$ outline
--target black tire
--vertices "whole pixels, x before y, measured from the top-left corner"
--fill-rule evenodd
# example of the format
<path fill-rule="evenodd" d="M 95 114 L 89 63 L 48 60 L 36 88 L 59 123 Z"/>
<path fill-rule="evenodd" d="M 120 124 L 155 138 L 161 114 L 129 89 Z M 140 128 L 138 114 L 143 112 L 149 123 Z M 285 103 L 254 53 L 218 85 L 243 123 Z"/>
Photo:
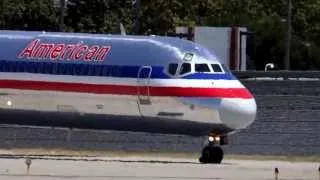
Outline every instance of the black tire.
<path fill-rule="evenodd" d="M 203 163 L 209 163 L 211 158 L 211 149 L 209 145 L 205 147 L 204 147 L 202 151 L 201 157 L 199 159 L 200 162 Z"/>
<path fill-rule="evenodd" d="M 212 145 L 207 145 L 207 146 L 203 148 L 201 156 L 199 159 L 200 162 L 203 163 L 211 163 L 220 164 L 222 162 L 224 153 L 223 152 L 222 148 L 218 146 Z"/>
<path fill-rule="evenodd" d="M 212 146 L 211 148 L 211 152 L 213 155 L 211 157 L 211 162 L 214 163 L 220 164 L 222 162 L 224 153 L 223 152 L 222 148 L 218 146 Z"/>

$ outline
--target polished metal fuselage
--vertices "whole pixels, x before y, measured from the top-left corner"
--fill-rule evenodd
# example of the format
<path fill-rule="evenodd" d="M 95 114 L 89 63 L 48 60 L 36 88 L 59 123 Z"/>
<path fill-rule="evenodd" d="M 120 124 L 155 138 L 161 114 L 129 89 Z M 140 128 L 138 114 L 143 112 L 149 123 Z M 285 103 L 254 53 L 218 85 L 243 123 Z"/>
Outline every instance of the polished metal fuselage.
<path fill-rule="evenodd" d="M 237 94 L 245 90 L 241 83 L 230 74 L 224 73 L 210 75 L 190 73 L 183 77 L 179 76 L 173 77 L 167 74 L 168 63 L 183 63 L 185 55 L 191 52 L 194 56 L 191 63 L 200 62 L 219 63 L 218 58 L 206 48 L 192 42 L 179 39 L 166 37 L 130 36 L 113 36 L 71 33 L 57 33 L 14 31 L 0 31 L 0 47 L 5 53 L 0 54 L 0 109 L 1 123 L 33 125 L 60 126 L 75 128 L 92 128 L 179 134 L 206 135 L 211 132 L 226 134 L 234 130 L 247 127 L 254 121 L 256 113 L 256 104 L 254 99 L 248 91 L 243 97 Z M 102 51 L 108 49 L 107 53 L 98 53 L 98 60 L 91 58 L 90 51 L 94 51 L 95 47 L 99 47 Z M 215 92 L 213 97 L 205 91 Z M 200 93 L 195 88 L 203 88 Z M 82 49 L 91 49 L 85 53 Z M 141 73 L 144 69 L 148 74 Z M 83 57 L 77 60 L 76 56 Z"/>

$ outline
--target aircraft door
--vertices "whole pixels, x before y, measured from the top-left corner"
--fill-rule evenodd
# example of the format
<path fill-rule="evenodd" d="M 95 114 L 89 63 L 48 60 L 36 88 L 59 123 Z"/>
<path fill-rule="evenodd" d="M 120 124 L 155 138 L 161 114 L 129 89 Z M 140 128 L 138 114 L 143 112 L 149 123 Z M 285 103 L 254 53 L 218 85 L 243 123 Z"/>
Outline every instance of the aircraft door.
<path fill-rule="evenodd" d="M 141 66 L 139 69 L 137 77 L 137 92 L 138 102 L 138 106 L 140 113 L 140 115 L 146 115 L 145 111 L 143 111 L 147 108 L 148 110 L 148 106 L 151 106 L 152 104 L 150 97 L 150 80 L 152 71 L 152 67 L 150 66 Z"/>

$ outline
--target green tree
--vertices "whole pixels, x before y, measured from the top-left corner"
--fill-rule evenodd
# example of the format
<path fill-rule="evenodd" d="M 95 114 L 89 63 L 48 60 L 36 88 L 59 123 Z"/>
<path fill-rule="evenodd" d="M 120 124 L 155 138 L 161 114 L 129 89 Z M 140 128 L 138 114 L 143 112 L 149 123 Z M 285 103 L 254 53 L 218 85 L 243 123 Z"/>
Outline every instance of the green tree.
<path fill-rule="evenodd" d="M 126 29 L 131 29 L 132 25 L 131 0 L 122 0 L 118 1 L 114 0 L 89 0 L 91 1 L 83 0 L 70 0 L 70 4 L 68 8 L 66 19 L 65 21 L 69 31 L 83 32 L 98 33 L 119 33 L 119 25 L 121 21 L 126 27 Z"/>
<path fill-rule="evenodd" d="M 53 3 L 50 3 L 46 0 L 2 0 L 0 11 L 0 27 L 3 29 L 8 29 L 31 30 L 44 30 L 48 31 L 57 30 L 57 26 L 58 22 L 56 13 L 56 9 L 53 7 Z"/>
<path fill-rule="evenodd" d="M 175 27 L 180 26 L 239 26 L 246 27 L 255 34 L 253 39 L 254 49 L 251 57 L 255 60 L 256 68 L 262 70 L 267 62 L 274 62 L 279 68 L 283 68 L 283 62 L 285 51 L 285 36 L 286 30 L 287 4 L 288 0 L 270 0 L 266 1 L 260 0 L 199 0 L 195 1 L 191 0 L 155 0 L 151 1 L 141 0 L 141 6 L 139 14 L 140 25 L 139 34 L 156 34 L 163 35 L 169 32 L 175 32 Z M 132 29 L 134 25 L 134 21 L 132 0 L 69 0 L 68 3 L 65 16 L 66 31 L 77 32 L 104 33 L 119 33 L 119 23 L 122 22 L 126 29 L 128 34 L 132 33 Z M 293 0 L 292 25 L 291 65 L 292 69 L 320 69 L 320 0 Z M 0 0 L 0 29 L 7 29 L 34 30 L 58 31 L 59 27 L 59 8 L 54 6 L 53 0 Z"/>

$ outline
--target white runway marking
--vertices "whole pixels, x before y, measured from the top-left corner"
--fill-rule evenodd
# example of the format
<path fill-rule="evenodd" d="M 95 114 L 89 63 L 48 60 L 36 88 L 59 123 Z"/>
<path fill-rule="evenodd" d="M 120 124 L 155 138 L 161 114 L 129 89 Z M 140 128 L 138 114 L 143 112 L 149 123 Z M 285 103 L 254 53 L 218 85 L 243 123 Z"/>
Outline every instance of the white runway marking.
<path fill-rule="evenodd" d="M 210 179 L 212 180 L 217 179 L 222 180 L 226 179 L 245 180 L 270 180 L 275 179 L 274 172 L 276 166 L 279 170 L 279 180 L 310 180 L 319 178 L 318 163 L 309 163 L 295 162 L 295 163 L 276 161 L 262 161 L 240 160 L 225 160 L 221 165 L 209 164 L 199 164 L 195 159 L 145 158 L 141 157 L 129 158 L 90 158 L 82 157 L 77 158 L 59 157 L 38 157 L 32 160 L 29 175 L 27 172 L 24 158 L 2 157 L 0 165 L 0 179 L 14 180 L 19 179 L 45 180 L 58 179 L 76 179 L 85 180 L 89 179 L 93 180 L 108 179 L 130 180 L 137 179 L 161 179 L 176 180 L 195 179 L 193 180 Z"/>

